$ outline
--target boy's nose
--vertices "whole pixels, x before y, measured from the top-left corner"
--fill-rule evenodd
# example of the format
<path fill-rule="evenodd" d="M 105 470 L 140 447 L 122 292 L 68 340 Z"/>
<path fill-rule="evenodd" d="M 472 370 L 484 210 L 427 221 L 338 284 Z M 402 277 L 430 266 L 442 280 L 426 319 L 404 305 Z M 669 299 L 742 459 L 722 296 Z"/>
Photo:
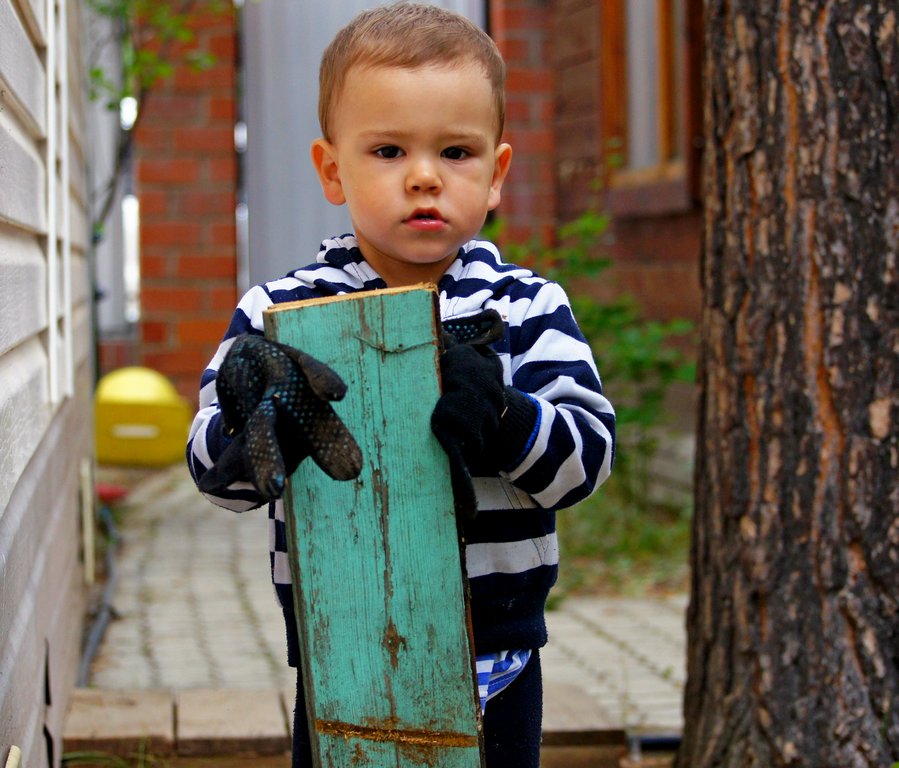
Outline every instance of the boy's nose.
<path fill-rule="evenodd" d="M 432 163 L 425 161 L 419 161 L 412 166 L 407 176 L 406 183 L 407 192 L 437 191 L 442 187 L 442 183 L 438 174 Z"/>

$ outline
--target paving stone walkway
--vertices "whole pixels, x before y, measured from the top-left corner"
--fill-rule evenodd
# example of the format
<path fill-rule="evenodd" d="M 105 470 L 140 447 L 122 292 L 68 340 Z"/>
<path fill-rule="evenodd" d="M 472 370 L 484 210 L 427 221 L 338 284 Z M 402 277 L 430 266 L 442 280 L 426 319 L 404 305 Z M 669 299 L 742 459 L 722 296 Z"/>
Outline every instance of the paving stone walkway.
<path fill-rule="evenodd" d="M 289 692 L 294 684 L 294 672 L 286 665 L 283 622 L 269 578 L 268 523 L 264 510 L 237 514 L 216 507 L 200 497 L 183 466 L 177 466 L 142 476 L 123 502 L 120 529 L 122 540 L 118 561 L 118 583 L 113 600 L 116 617 L 109 624 L 90 670 L 89 687 L 108 690 L 271 689 Z M 549 686 L 578 687 L 592 700 L 599 726 L 636 732 L 679 734 L 685 651 L 684 624 L 685 599 L 681 596 L 663 599 L 569 598 L 548 615 L 550 643 L 542 652 L 544 676 Z M 552 700 L 548 698 L 547 720 L 553 721 Z"/>

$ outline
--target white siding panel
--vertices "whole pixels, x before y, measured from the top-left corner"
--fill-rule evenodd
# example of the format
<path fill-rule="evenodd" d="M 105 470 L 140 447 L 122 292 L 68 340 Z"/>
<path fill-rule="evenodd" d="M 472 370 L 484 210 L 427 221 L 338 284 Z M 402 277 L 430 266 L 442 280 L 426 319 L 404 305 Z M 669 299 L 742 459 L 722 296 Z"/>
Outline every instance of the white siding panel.
<path fill-rule="evenodd" d="M 34 42 L 38 46 L 44 45 L 46 37 L 46 23 L 44 5 L 44 0 L 14 0 Z"/>
<path fill-rule="evenodd" d="M 74 337 L 73 362 L 77 370 L 82 364 L 93 361 L 94 347 L 94 340 L 91 323 L 92 319 L 89 304 L 80 304 L 74 309 L 73 318 Z M 87 382 L 88 390 L 91 382 Z"/>
<path fill-rule="evenodd" d="M 5 516 L 7 503 L 18 479 L 46 429 L 49 421 L 47 357 L 38 339 L 34 338 L 0 357 L 0 514 Z"/>
<path fill-rule="evenodd" d="M 83 73 L 78 22 L 85 6 L 77 0 L 0 0 L 0 173 L 0 745 L 15 743 L 23 749 L 23 766 L 47 766 L 43 728 L 53 736 L 58 763 L 63 721 L 77 666 L 85 604 L 85 592 L 79 552 L 79 468 L 92 452 L 93 337 L 88 249 Z M 52 706 L 44 703 L 45 654 L 49 660 Z M 43 65 L 59 74 L 59 90 Z M 61 383 L 51 399 L 51 378 Z M 47 174 L 59 159 L 59 176 Z M 107 142 L 100 154 L 112 153 Z"/>
<path fill-rule="evenodd" d="M 9 102 L 19 105 L 20 110 L 37 138 L 43 135 L 45 124 L 45 74 L 40 60 L 17 15 L 8 1 L 0 2 L 0 39 L 3 43 L 0 47 L 0 77 L 7 84 L 9 93 L 6 98 Z"/>
<path fill-rule="evenodd" d="M 81 23 L 82 19 L 81 8 L 82 3 L 78 0 L 68 0 L 67 19 L 69 32 L 68 51 L 70 96 L 69 95 L 70 121 L 80 136 L 83 132 L 82 128 L 86 123 L 86 115 L 87 89 L 84 75 L 88 70 L 87 62 L 82 54 L 82 50 L 88 54 L 92 54 L 89 48 L 82 49 L 84 41 L 81 32 Z"/>
<path fill-rule="evenodd" d="M 3 321 L 0 325 L 0 355 L 31 336 L 36 335 L 46 325 L 45 265 L 42 251 L 33 237 L 0 226 L 0 307 L 3 313 Z"/>
<path fill-rule="evenodd" d="M 71 156 L 70 173 L 70 193 L 73 203 L 77 202 L 80 207 L 87 207 L 87 170 L 82 139 L 75 131 L 70 130 L 69 137 L 69 144 Z"/>
<path fill-rule="evenodd" d="M 75 307 L 86 305 L 89 301 L 91 296 L 91 289 L 87 265 L 87 258 L 80 249 L 74 249 L 72 258 L 73 272 L 73 303 Z"/>
<path fill-rule="evenodd" d="M 13 134 L 5 131 L 0 126 L 0 166 L 3 170 L 3 181 L 0 185 L 0 220 L 5 220 L 21 225 L 34 232 L 43 233 L 46 227 L 46 216 L 44 200 L 44 176 L 42 164 L 17 141 Z"/>
<path fill-rule="evenodd" d="M 81 571 L 77 553 L 78 517 L 72 510 L 78 494 L 78 467 L 88 448 L 87 432 L 90 410 L 70 400 L 45 434 L 9 500 L 0 523 L 0 611 L 5 631 L 0 633 L 0 722 L 23 748 L 24 765 L 43 765 L 44 746 L 40 726 L 43 718 L 33 716 L 43 711 L 44 654 L 49 641 L 51 683 L 54 689 L 51 732 L 58 740 L 72 671 L 77 662 L 78 630 L 84 606 Z M 73 443 L 69 450 L 60 451 L 60 444 Z"/>
<path fill-rule="evenodd" d="M 70 225 L 70 233 L 71 245 L 73 252 L 83 254 L 87 253 L 89 244 L 88 239 L 89 225 L 86 209 L 82 201 L 77 199 L 74 196 L 70 198 L 70 203 L 72 207 Z"/>

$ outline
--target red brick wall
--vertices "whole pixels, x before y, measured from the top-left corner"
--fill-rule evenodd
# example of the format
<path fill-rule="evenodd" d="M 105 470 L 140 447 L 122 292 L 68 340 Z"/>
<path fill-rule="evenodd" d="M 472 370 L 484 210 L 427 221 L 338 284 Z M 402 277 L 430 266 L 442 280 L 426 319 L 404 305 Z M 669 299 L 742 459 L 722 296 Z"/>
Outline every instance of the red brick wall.
<path fill-rule="evenodd" d="M 504 56 L 507 66 L 506 116 L 505 140 L 513 146 L 512 166 L 503 191 L 503 199 L 497 213 L 506 221 L 506 236 L 522 242 L 535 236 L 551 241 L 555 223 L 556 203 L 553 117 L 554 111 L 554 75 L 548 66 L 550 13 L 549 4 L 543 0 L 494 0 L 490 2 L 489 29 Z"/>
<path fill-rule="evenodd" d="M 135 182 L 141 210 L 141 310 L 135 363 L 155 369 L 173 380 L 180 393 L 196 401 L 199 377 L 225 331 L 236 302 L 236 254 L 234 217 L 237 170 L 233 139 L 235 115 L 235 20 L 232 13 L 199 11 L 191 20 L 196 47 L 215 55 L 213 67 L 199 72 L 179 65 L 172 78 L 152 91 L 136 129 Z"/>
<path fill-rule="evenodd" d="M 509 67 L 507 137 L 516 152 L 499 214 L 510 223 L 506 233 L 518 240 L 539 233 L 549 242 L 554 224 L 570 220 L 591 207 L 602 208 L 604 202 L 595 185 L 606 173 L 605 138 L 602 134 L 602 96 L 600 34 L 602 0 L 492 0 L 490 4 L 490 30 L 506 58 Z M 614 291 L 626 291 L 636 296 L 650 318 L 685 317 L 698 320 L 700 301 L 698 270 L 702 212 L 696 208 L 673 214 L 616 217 L 612 229 L 613 241 L 606 247 L 616 266 L 594 287 L 598 300 Z"/>
<path fill-rule="evenodd" d="M 598 0 L 557 0 L 552 4 L 551 63 L 556 75 L 554 130 L 557 138 L 555 181 L 558 186 L 558 213 L 563 222 L 598 205 L 595 182 L 603 176 L 605 163 L 602 151 L 603 141 L 601 134 L 599 44 L 600 13 Z"/>

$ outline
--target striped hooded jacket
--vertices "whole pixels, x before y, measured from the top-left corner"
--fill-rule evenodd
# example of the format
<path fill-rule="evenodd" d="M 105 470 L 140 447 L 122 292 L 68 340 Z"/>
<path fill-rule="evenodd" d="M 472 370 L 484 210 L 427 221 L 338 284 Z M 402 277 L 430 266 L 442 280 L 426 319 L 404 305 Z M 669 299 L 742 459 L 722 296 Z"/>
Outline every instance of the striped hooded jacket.
<path fill-rule="evenodd" d="M 547 640 L 543 606 L 557 575 L 559 555 L 554 512 L 584 499 L 608 477 L 612 464 L 615 421 L 613 409 L 604 395 L 591 351 L 576 324 L 563 288 L 523 268 L 505 263 L 492 243 L 474 240 L 464 246 L 437 286 L 442 320 L 468 316 L 490 307 L 498 311 L 507 326 L 503 339 L 491 345 L 502 361 L 505 383 L 530 396 L 537 405 L 537 420 L 520 463 L 495 477 L 474 477 L 479 515 L 463 524 L 475 646 L 478 655 L 514 648 L 540 648 Z M 263 310 L 275 304 L 387 287 L 363 258 L 353 235 L 323 241 L 316 262 L 277 280 L 253 287 L 241 298 L 220 347 L 202 376 L 198 411 L 188 436 L 187 459 L 193 477 L 197 481 L 222 453 L 229 440 L 223 434 L 215 387 L 216 372 L 234 338 L 243 333 L 263 333 Z M 294 625 L 283 506 L 280 500 L 269 504 L 272 579 L 290 631 Z M 215 504 L 240 512 L 257 507 L 262 503 L 250 483 L 235 483 L 219 496 L 208 496 Z"/>

